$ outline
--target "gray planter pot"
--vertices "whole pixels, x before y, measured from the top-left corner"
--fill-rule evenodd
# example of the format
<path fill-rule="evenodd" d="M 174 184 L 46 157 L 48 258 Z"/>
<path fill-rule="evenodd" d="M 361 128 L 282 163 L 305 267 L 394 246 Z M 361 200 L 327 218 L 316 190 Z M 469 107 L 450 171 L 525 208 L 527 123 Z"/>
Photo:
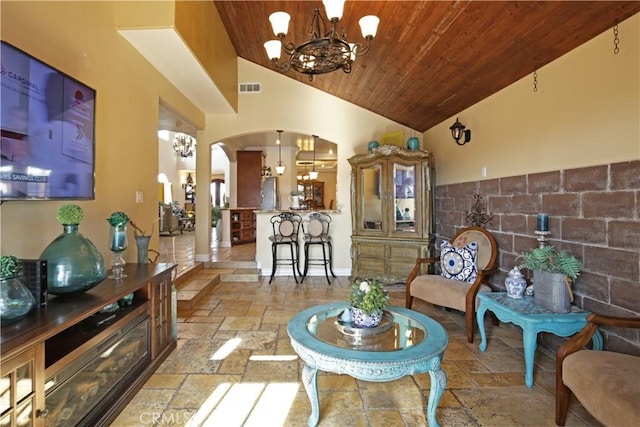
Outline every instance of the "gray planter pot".
<path fill-rule="evenodd" d="M 570 293 L 570 289 L 566 281 L 569 280 L 566 275 L 559 273 L 553 273 L 537 270 L 533 270 L 534 294 L 534 301 L 538 304 L 556 313 L 565 313 L 569 312 L 572 299 L 572 295 Z"/>
<path fill-rule="evenodd" d="M 218 219 L 215 228 L 217 240 L 219 246 L 222 240 L 223 223 L 222 219 Z"/>

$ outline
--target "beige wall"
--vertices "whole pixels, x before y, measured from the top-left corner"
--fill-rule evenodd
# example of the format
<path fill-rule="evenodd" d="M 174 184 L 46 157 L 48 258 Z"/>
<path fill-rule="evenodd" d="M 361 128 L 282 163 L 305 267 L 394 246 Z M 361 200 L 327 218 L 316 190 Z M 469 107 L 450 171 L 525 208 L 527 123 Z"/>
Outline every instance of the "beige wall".
<path fill-rule="evenodd" d="M 197 166 L 197 182 L 209 181 L 211 144 L 236 135 L 280 129 L 317 135 L 338 145 L 337 204 L 344 209 L 332 230 L 337 236 L 351 235 L 350 210 L 350 169 L 346 158 L 366 151 L 366 143 L 385 132 L 402 130 L 409 136 L 410 129 L 265 68 L 239 59 L 237 67 L 238 81 L 260 81 L 264 91 L 259 95 L 243 95 L 238 98 L 238 114 L 205 116 L 148 63 L 116 30 L 128 14 L 123 12 L 137 4 L 126 2 L 5 2 L 0 2 L 2 38 L 97 89 L 96 166 L 96 200 L 78 203 L 86 210 L 81 232 L 89 237 L 107 257 L 107 227 L 104 220 L 112 211 L 121 210 L 131 214 L 139 224 L 151 224 L 156 218 L 158 158 L 158 104 L 161 99 L 198 127 L 198 147 Z M 448 128 L 455 117 L 425 132 L 423 147 L 434 152 L 438 184 L 478 180 L 482 166 L 487 168 L 487 178 L 636 159 L 640 157 L 639 100 L 639 14 L 620 24 L 620 55 L 613 55 L 610 31 L 538 71 L 538 92 L 533 93 L 530 76 L 459 114 L 460 120 L 474 131 L 471 144 L 459 147 L 452 141 Z M 1 220 L 0 241 L 2 253 L 35 258 L 61 230 L 55 219 L 55 212 L 62 202 L 7 202 L 0 207 Z M 166 2 L 142 2 L 170 26 L 173 13 Z M 340 268 L 350 265 L 349 243 L 346 239 L 335 249 Z M 200 233 L 196 243 L 196 258 L 208 255 L 208 233 Z M 198 203 L 198 219 L 204 227 L 209 214 L 207 203 Z M 144 204 L 135 204 L 135 191 L 144 191 Z M 235 186 L 235 167 L 230 165 L 231 187 Z M 127 260 L 135 260 L 135 251 L 127 251 Z M 226 73 L 225 81 L 217 82 L 220 87 L 230 86 Z M 157 247 L 157 234 L 151 245 Z"/>
<path fill-rule="evenodd" d="M 108 226 L 105 220 L 113 211 L 121 210 L 129 214 L 141 227 L 149 229 L 157 217 L 158 128 L 158 107 L 160 98 L 198 126 L 204 127 L 204 115 L 147 62 L 116 30 L 117 2 L 0 2 L 1 38 L 96 89 L 96 200 L 75 202 L 85 210 L 85 217 L 80 226 L 80 231 L 94 242 L 109 265 L 110 259 L 107 244 Z M 5 202 L 0 208 L 0 247 L 2 254 L 10 254 L 26 258 L 38 257 L 44 249 L 62 230 L 55 218 L 56 211 L 64 202 Z M 144 203 L 135 204 L 135 191 L 143 191 Z M 125 251 L 128 262 L 136 260 L 136 250 Z M 151 247 L 158 248 L 157 227 Z"/>
<path fill-rule="evenodd" d="M 176 17 L 175 22 L 176 28 L 186 43 L 193 51 L 211 79 L 216 85 L 229 104 L 236 110 L 238 98 L 237 91 L 237 79 L 236 52 L 229 38 L 213 1 L 176 1 Z"/>
<path fill-rule="evenodd" d="M 347 159 L 355 154 L 366 153 L 368 141 L 379 138 L 382 133 L 400 130 L 409 136 L 411 129 L 359 107 L 296 81 L 286 76 L 239 58 L 238 65 L 239 82 L 262 82 L 262 92 L 258 95 L 239 95 L 238 115 L 207 115 L 206 130 L 198 133 L 197 178 L 198 182 L 210 170 L 209 157 L 200 153 L 209 149 L 210 144 L 234 136 L 259 132 L 273 132 L 277 129 L 314 135 L 337 144 L 338 169 L 336 179 L 336 205 L 341 206 L 343 213 L 332 222 L 332 235 L 344 237 L 334 247 L 335 269 L 342 270 L 351 268 L 350 245 L 351 226 L 350 191 L 350 168 Z M 209 237 L 200 233 L 196 238 L 196 259 L 202 260 L 208 255 Z M 207 214 L 198 202 L 196 213 L 197 227 L 204 227 Z M 257 255 L 258 262 L 269 264 L 272 256 L 269 252 Z M 235 188 L 235 176 L 232 171 L 229 188 Z M 295 185 L 295 172 L 291 172 L 291 186 Z"/>
<path fill-rule="evenodd" d="M 498 93 L 457 114 L 462 123 L 472 130 L 472 142 L 460 147 L 453 141 L 448 127 L 456 120 L 454 116 L 424 133 L 424 147 L 434 153 L 438 185 L 603 164 L 640 158 L 640 13 L 619 24 L 620 50 L 618 55 L 613 54 L 613 34 L 609 30 L 537 71 L 538 91 L 533 93 L 533 76 L 529 75 Z M 488 168 L 486 178 L 481 175 L 482 167 Z"/>

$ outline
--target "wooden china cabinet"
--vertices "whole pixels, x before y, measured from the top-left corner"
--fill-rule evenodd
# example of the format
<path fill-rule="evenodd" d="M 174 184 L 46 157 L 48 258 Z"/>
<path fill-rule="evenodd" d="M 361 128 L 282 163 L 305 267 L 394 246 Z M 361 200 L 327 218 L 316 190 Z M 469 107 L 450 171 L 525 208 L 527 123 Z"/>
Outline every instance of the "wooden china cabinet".
<path fill-rule="evenodd" d="M 352 167 L 351 192 L 352 227 L 352 278 L 363 278 L 376 279 L 386 283 L 404 283 L 415 262 L 417 257 L 428 257 L 434 253 L 435 232 L 434 215 L 434 181 L 433 156 L 430 152 L 422 150 L 407 150 L 393 145 L 382 145 L 365 154 L 353 156 L 348 160 Z"/>
<path fill-rule="evenodd" d="M 324 182 L 315 180 L 299 180 L 298 183 L 298 190 L 303 192 L 303 196 L 305 203 L 310 203 L 312 209 L 324 209 Z"/>

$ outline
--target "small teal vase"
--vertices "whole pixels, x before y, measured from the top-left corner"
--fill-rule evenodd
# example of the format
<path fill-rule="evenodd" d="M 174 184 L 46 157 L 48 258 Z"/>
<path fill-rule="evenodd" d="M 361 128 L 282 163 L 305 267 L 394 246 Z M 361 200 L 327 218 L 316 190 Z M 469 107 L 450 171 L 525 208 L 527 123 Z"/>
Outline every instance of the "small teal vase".
<path fill-rule="evenodd" d="M 148 255 L 150 240 L 151 236 L 135 236 L 137 251 L 137 263 L 141 264 L 148 263 Z"/>
<path fill-rule="evenodd" d="M 109 247 L 111 251 L 116 252 L 121 252 L 125 250 L 128 246 L 127 229 L 127 224 L 120 224 L 116 225 L 110 225 L 109 243 Z"/>
<path fill-rule="evenodd" d="M 420 142 L 418 138 L 416 137 L 410 137 L 407 141 L 407 147 L 408 149 L 413 151 L 421 149 L 420 148 Z"/>
<path fill-rule="evenodd" d="M 106 277 L 106 268 L 104 259 L 102 255 L 91 241 L 78 232 L 78 224 L 63 225 L 64 231 L 45 248 L 40 257 L 48 261 L 48 271 L 47 292 L 56 295 L 72 294 L 87 291 L 102 282 Z"/>
<path fill-rule="evenodd" d="M 379 146 L 379 145 L 378 141 L 373 140 L 368 143 L 368 151 L 371 151 Z"/>

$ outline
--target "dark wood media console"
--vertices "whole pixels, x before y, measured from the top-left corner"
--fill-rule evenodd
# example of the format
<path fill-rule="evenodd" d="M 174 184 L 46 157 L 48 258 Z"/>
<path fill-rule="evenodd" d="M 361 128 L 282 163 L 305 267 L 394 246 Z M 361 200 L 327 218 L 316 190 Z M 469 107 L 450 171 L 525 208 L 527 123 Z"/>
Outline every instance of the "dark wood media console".
<path fill-rule="evenodd" d="M 0 339 L 0 426 L 32 425 L 39 426 L 108 425 L 176 346 L 175 302 L 172 297 L 172 274 L 175 264 L 126 264 L 124 273 L 128 276 L 118 281 L 109 278 L 85 293 L 68 296 L 50 296 L 46 308 L 33 312 L 19 321 L 1 326 Z M 134 297 L 130 304 L 110 313 L 100 313 L 102 309 L 132 293 Z"/>

